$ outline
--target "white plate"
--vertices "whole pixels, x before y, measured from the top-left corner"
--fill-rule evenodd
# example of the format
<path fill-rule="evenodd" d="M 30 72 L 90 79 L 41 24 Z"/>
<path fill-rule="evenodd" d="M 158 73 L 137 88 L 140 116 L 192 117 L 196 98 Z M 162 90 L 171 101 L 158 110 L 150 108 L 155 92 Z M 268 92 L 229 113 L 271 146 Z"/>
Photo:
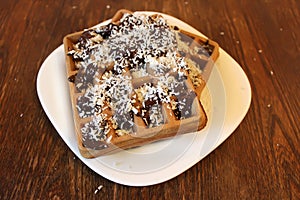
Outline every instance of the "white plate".
<path fill-rule="evenodd" d="M 227 54 L 224 50 L 220 49 L 220 55 L 214 67 L 207 85 L 207 90 L 203 93 L 210 96 L 209 101 L 204 101 L 203 103 L 208 112 L 209 122 L 206 128 L 200 132 L 187 134 L 171 139 L 158 142 L 141 147 L 118 153 L 93 159 L 87 159 L 82 157 L 79 152 L 75 135 L 72 113 L 65 68 L 65 61 L 63 45 L 61 45 L 49 55 L 42 65 L 38 74 L 37 81 L 37 91 L 41 104 L 50 120 L 59 134 L 72 151 L 90 168 L 102 176 L 110 180 L 121 184 L 133 186 L 143 186 L 157 184 L 168 180 L 180 174 L 188 169 L 198 162 L 211 152 L 230 136 L 240 123 L 245 116 L 249 108 L 251 100 L 251 90 L 249 82 L 244 72 L 237 62 Z M 187 24 L 175 18 L 168 15 L 162 14 L 169 22 L 196 34 L 202 34 Z M 144 13 L 152 14 L 155 12 L 141 12 Z M 109 22 L 109 20 L 100 24 L 102 25 Z"/>

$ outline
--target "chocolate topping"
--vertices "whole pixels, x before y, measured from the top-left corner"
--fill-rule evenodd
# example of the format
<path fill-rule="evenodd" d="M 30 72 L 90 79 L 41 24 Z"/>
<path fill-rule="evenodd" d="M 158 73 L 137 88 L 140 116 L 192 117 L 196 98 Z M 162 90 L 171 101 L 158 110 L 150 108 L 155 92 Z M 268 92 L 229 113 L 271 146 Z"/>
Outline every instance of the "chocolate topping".
<path fill-rule="evenodd" d="M 83 145 L 92 148 L 105 148 L 103 141 L 110 142 L 108 135 L 113 128 L 120 137 L 124 133 L 134 133 L 134 116 L 141 117 L 148 128 L 163 125 L 165 120 L 162 111 L 163 103 L 171 105 L 171 109 L 178 120 L 184 119 L 192 116 L 191 108 L 196 95 L 193 91 L 189 90 L 185 83 L 187 76 L 197 79 L 200 75 L 203 64 L 201 57 L 194 61 L 199 70 L 191 70 L 184 57 L 188 56 L 192 59 L 199 53 L 206 55 L 211 51 L 209 43 L 197 46 L 193 49 L 188 49 L 194 39 L 179 32 L 178 26 L 171 28 L 161 16 L 152 16 L 129 14 L 125 14 L 118 25 L 112 23 L 85 31 L 74 45 L 74 49 L 68 53 L 75 62 L 76 74 L 68 78 L 70 82 L 74 82 L 77 91 L 80 95 L 77 100 L 77 110 L 81 118 L 91 117 L 92 121 L 84 124 L 81 130 L 83 135 Z M 152 81 L 139 84 L 135 81 L 147 78 Z M 106 114 L 109 110 L 111 115 Z"/>
<path fill-rule="evenodd" d="M 75 74 L 70 76 L 68 78 L 69 83 L 70 82 L 75 83 L 75 79 L 77 75 L 78 74 Z"/>
<path fill-rule="evenodd" d="M 93 149 L 97 150 L 106 148 L 107 144 L 103 142 L 106 138 L 108 123 L 106 120 L 104 120 L 98 124 L 94 121 L 89 122 L 84 125 L 81 130 L 82 131 L 82 135 L 83 141 L 82 139 L 83 145 L 84 146 Z"/>
<path fill-rule="evenodd" d="M 182 93 L 174 98 L 177 104 L 176 103 L 176 107 L 174 110 L 175 117 L 179 120 L 187 118 L 192 116 L 192 106 L 193 102 L 196 97 L 196 96 L 195 92 L 191 91 L 187 91 L 189 92 Z"/>

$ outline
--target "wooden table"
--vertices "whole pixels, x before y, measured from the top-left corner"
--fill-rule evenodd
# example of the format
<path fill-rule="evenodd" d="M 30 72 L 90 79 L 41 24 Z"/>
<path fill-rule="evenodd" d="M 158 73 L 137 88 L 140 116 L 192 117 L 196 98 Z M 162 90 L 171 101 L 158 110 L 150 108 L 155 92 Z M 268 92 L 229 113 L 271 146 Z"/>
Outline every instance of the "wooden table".
<path fill-rule="evenodd" d="M 110 0 L 70 1 L 63 0 L 51 1 L 47 0 L 41 1 L 11 0 L 0 2 L 0 158 L 0 199 L 300 199 L 300 157 L 299 128 L 300 108 L 300 1 L 296 0 L 260 0 L 254 1 L 224 0 L 208 1 L 203 0 L 169 1 L 148 0 L 142 1 L 135 0 L 114 1 Z M 77 159 L 53 127 L 40 104 L 36 91 L 36 78 L 41 65 L 47 56 L 62 43 L 62 38 L 67 34 L 89 27 L 113 16 L 116 11 L 122 8 L 133 10 L 147 10 L 163 12 L 174 16 L 188 23 L 215 41 L 240 64 L 250 80 L 253 94 L 251 106 L 245 118 L 233 134 L 219 147 L 201 161 L 185 172 L 170 181 L 147 187 L 131 187 L 117 184 L 98 175 Z M 102 189 L 94 194 L 99 185 L 103 185 Z"/>

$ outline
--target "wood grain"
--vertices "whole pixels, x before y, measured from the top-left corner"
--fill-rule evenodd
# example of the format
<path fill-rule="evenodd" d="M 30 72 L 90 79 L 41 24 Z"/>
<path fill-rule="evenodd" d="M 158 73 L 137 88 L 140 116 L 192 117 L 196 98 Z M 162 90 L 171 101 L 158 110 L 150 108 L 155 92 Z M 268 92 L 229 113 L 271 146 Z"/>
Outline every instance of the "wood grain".
<path fill-rule="evenodd" d="M 261 0 L 253 1 L 223 0 L 209 1 L 199 0 L 173 1 L 143 0 L 124 1 L 108 0 L 98 1 L 94 0 L 86 1 L 73 0 L 41 1 L 9 0 L 0 2 L 0 154 L 2 160 L 0 164 L 0 199 L 300 199 L 300 144 L 299 140 L 300 96 L 300 2 L 296 0 Z M 111 17 L 120 8 L 132 10 L 149 10 L 163 12 L 174 16 L 190 24 L 218 43 L 225 50 L 240 64 L 250 80 L 253 95 L 250 109 L 244 120 L 230 138 L 203 160 L 185 172 L 170 181 L 149 187 L 132 187 L 120 185 L 103 178 L 88 168 L 74 155 L 60 137 L 45 114 L 39 102 L 36 92 L 36 76 L 41 65 L 47 56 L 62 43 L 62 39 L 65 35 L 91 26 Z M 95 194 L 98 185 L 103 185 L 102 189 Z"/>

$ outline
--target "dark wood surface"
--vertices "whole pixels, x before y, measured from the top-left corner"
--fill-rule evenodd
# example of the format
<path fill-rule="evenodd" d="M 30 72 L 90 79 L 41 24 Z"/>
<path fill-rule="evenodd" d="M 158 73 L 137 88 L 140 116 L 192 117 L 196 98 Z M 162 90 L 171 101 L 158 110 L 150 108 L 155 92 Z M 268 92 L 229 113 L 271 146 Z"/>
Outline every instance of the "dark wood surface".
<path fill-rule="evenodd" d="M 122 1 L 110 0 L 97 1 L 61 0 L 52 1 L 46 0 L 11 0 L 0 2 L 0 156 L 0 199 L 300 199 L 300 144 L 299 140 L 300 126 L 300 9 L 300 0 L 267 0 L 247 1 L 234 0 L 222 1 L 190 0 L 182 1 L 178 0 L 154 1 L 126 0 Z M 54 49 L 62 43 L 62 39 L 65 35 L 91 26 L 111 17 L 120 7 L 132 10 L 149 10 L 163 12 L 174 16 L 188 23 L 214 40 L 240 64 L 250 80 L 253 94 L 251 106 L 247 115 L 235 132 L 219 147 L 204 159 L 185 172 L 171 180 L 157 185 L 146 187 L 130 187 L 114 183 L 98 175 L 77 159 L 58 134 L 45 114 L 38 99 L 36 91 L 36 76 L 43 61 Z M 104 186 L 100 192 L 94 193 L 99 185 Z"/>

